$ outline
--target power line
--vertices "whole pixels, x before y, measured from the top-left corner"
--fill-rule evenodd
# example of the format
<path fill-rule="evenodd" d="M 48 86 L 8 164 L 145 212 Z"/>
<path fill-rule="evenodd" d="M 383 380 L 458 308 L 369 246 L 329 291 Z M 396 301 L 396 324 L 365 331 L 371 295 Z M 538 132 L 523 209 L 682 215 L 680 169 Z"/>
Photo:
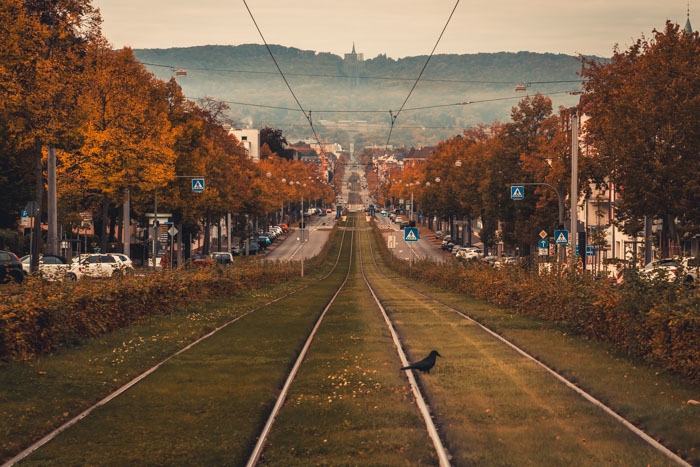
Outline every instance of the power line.
<path fill-rule="evenodd" d="M 320 150 L 323 152 L 323 146 L 313 126 L 310 110 L 307 114 L 294 92 L 286 77 L 282 71 L 275 57 L 265 39 L 250 9 L 247 4 L 246 0 L 243 0 L 243 2 L 268 52 L 286 85 L 300 109 L 303 113 L 307 120 L 319 145 Z"/>
<path fill-rule="evenodd" d="M 390 109 L 391 122 L 391 126 L 387 140 L 386 147 L 388 147 L 391 136 L 394 123 L 403 109 L 421 78 L 441 39 L 457 7 L 459 3 L 459 0 L 457 0 L 450 15 L 447 20 L 432 50 L 419 74 L 407 96 L 397 113 L 394 115 Z"/>
<path fill-rule="evenodd" d="M 513 96 L 484 99 L 442 104 L 409 108 L 403 108 L 403 112 L 426 110 L 437 108 L 460 106 L 525 98 L 532 95 L 519 95 Z M 308 110 L 309 114 L 313 112 L 318 113 L 333 113 L 360 114 L 379 113 L 384 114 L 392 111 L 387 109 L 384 110 L 380 109 L 351 110 L 343 109 L 317 109 L 315 110 Z M 306 117 L 306 112 L 302 109 L 260 104 L 250 103 L 235 101 L 221 100 L 220 102 L 228 104 L 272 109 L 279 110 L 303 112 Z M 558 94 L 568 94 L 578 92 L 577 90 L 567 90 L 563 91 L 557 91 L 539 94 L 546 96 Z M 193 100 L 201 100 L 204 98 L 189 98 Z"/>

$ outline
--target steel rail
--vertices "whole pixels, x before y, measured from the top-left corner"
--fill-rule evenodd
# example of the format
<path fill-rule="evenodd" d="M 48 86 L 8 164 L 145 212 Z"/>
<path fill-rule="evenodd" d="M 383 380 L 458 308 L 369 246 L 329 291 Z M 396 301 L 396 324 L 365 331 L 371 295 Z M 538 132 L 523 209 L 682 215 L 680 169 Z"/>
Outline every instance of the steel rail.
<path fill-rule="evenodd" d="M 398 286 L 411 291 L 417 295 L 440 305 L 462 317 L 510 348 L 543 369 L 556 379 L 575 392 L 581 397 L 604 412 L 669 459 L 682 466 L 691 467 L 689 463 L 622 416 L 594 396 L 587 392 L 546 364 L 508 340 L 504 337 L 456 308 L 434 297 L 411 288 L 385 274 L 374 261 L 375 270 L 381 275 Z"/>
<path fill-rule="evenodd" d="M 450 456 L 437 430 L 432 418 L 430 409 L 421 391 L 418 383 L 412 371 L 408 371 L 406 374 L 416 401 L 417 406 L 425 423 L 430 438 L 432 442 L 439 460 L 440 466 L 446 467 L 451 465 L 450 460 Z M 369 281 L 365 273 L 363 257 L 360 250 L 360 266 L 363 278 L 367 287 L 383 317 L 389 331 L 392 337 L 395 347 L 403 366 L 407 366 L 409 363 L 402 345 L 401 341 L 391 320 Z M 369 233 L 370 229 L 368 229 L 367 234 L 370 247 L 370 254 L 373 258 Z"/>
<path fill-rule="evenodd" d="M 294 364 L 288 375 L 262 430 L 258 436 L 256 444 L 253 449 L 246 465 L 248 467 L 252 467 L 256 465 L 261 457 L 268 437 L 274 423 L 285 401 L 292 383 L 296 377 L 298 372 L 319 329 L 329 309 L 331 308 L 347 282 L 351 271 L 352 263 L 354 228 L 351 229 L 350 254 L 350 259 L 346 275 L 344 279 L 317 319 L 301 350 L 298 355 Z M 344 235 L 347 229 L 343 229 Z"/>
<path fill-rule="evenodd" d="M 68 420 L 2 464 L 0 467 L 11 467 L 25 459 L 33 453 L 54 439 L 60 434 L 91 414 L 96 409 L 107 404 L 130 389 L 153 373 L 174 358 L 179 356 L 232 324 L 253 313 L 308 288 L 306 285 L 262 304 L 230 320 L 192 342 L 159 362 L 83 411 L 76 416 Z M 327 278 L 337 266 L 342 252 L 342 247 L 339 252 L 333 267 L 322 279 Z M 341 245 L 344 240 L 345 234 L 344 231 Z"/>

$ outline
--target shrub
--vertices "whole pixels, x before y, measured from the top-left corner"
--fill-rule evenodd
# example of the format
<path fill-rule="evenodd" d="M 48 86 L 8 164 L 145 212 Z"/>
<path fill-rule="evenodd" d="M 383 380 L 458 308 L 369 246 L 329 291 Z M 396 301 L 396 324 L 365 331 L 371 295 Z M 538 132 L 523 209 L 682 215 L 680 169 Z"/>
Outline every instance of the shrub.
<path fill-rule="evenodd" d="M 662 280 L 649 282 L 642 280 L 634 273 L 625 274 L 625 284 L 618 285 L 610 281 L 598 280 L 591 274 L 571 274 L 562 276 L 557 270 L 540 274 L 526 267 L 512 267 L 496 268 L 476 262 L 461 263 L 449 261 L 444 263 L 430 262 L 413 265 L 409 262 L 394 258 L 381 240 L 381 232 L 374 228 L 385 262 L 398 273 L 416 280 L 478 298 L 521 314 L 527 314 L 556 324 L 571 332 L 610 344 L 621 352 L 643 359 L 695 381 L 700 381 L 700 290 L 692 287 L 680 280 L 672 283 Z"/>

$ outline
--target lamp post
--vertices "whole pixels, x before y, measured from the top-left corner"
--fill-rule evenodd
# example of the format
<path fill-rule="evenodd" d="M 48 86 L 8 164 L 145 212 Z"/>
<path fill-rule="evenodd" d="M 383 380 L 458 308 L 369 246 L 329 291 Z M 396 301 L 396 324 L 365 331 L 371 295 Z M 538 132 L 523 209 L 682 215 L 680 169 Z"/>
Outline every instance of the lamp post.
<path fill-rule="evenodd" d="M 304 199 L 302 195 L 301 199 L 301 214 L 302 212 L 301 221 L 300 233 L 301 249 L 301 278 L 305 277 L 304 276 L 304 229 L 305 225 L 303 208 L 304 204 L 303 199 Z"/>

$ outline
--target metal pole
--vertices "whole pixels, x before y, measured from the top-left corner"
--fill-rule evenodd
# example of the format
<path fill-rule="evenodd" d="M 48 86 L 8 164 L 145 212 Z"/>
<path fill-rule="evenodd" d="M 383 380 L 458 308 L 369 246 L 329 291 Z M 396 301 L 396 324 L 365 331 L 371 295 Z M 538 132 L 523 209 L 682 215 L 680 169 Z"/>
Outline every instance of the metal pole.
<path fill-rule="evenodd" d="M 577 112 L 577 107 L 572 107 L 571 132 L 572 137 L 571 146 L 571 192 L 570 196 L 571 214 L 571 235 L 570 242 L 572 250 L 572 255 L 575 258 L 578 228 L 577 225 L 578 221 L 577 216 L 578 186 L 577 182 L 578 176 L 578 130 L 579 118 Z M 585 255 L 585 252 L 580 252 L 581 255 Z"/>
<path fill-rule="evenodd" d="M 56 153 L 55 148 L 51 146 L 48 149 L 48 204 L 47 208 L 48 220 L 48 252 L 51 254 L 58 254 L 58 239 L 57 216 L 57 206 Z"/>
<path fill-rule="evenodd" d="M 131 257 L 131 240 L 130 235 L 131 231 L 130 226 L 130 191 L 127 187 L 126 192 L 126 199 L 123 206 L 123 238 L 124 252 L 127 256 Z"/>
<path fill-rule="evenodd" d="M 157 205 L 157 187 L 154 196 L 154 217 L 153 226 L 154 228 L 152 257 L 153 263 L 153 270 L 156 271 L 157 251 L 158 222 Z"/>

